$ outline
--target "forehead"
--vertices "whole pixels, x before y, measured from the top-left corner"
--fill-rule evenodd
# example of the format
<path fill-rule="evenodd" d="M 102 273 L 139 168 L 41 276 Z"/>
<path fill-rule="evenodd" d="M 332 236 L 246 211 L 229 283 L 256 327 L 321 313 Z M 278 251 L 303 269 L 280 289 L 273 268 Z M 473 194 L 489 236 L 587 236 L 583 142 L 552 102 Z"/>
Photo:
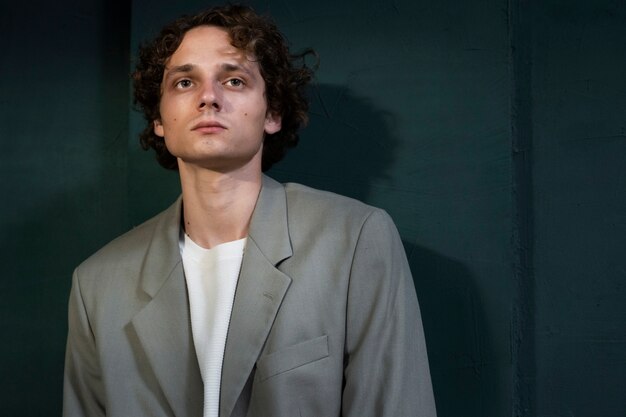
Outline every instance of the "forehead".
<path fill-rule="evenodd" d="M 200 26 L 191 29 L 185 34 L 180 44 L 176 50 L 170 57 L 166 63 L 166 65 L 187 63 L 191 61 L 201 61 L 209 59 L 223 58 L 250 62 L 245 53 L 231 44 L 231 39 L 227 31 L 221 28 L 213 26 Z"/>

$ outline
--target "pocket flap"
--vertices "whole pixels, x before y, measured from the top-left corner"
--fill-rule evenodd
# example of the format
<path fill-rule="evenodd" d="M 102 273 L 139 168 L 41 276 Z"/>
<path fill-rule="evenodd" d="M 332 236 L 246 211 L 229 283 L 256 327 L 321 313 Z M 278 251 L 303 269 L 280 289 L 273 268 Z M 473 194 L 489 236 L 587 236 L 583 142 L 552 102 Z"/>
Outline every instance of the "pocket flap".
<path fill-rule="evenodd" d="M 276 375 L 324 358 L 328 356 L 328 336 L 324 335 L 319 337 L 302 342 L 261 357 L 257 362 L 257 372 L 261 381 Z"/>

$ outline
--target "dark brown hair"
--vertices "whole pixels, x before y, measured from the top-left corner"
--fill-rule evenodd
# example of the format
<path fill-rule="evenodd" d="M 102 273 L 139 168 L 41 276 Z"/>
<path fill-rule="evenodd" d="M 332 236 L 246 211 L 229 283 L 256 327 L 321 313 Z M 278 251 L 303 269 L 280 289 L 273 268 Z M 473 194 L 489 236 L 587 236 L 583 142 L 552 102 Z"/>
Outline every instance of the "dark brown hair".
<path fill-rule="evenodd" d="M 134 103 L 142 111 L 147 124 L 139 136 L 141 145 L 145 149 L 153 148 L 156 152 L 159 163 L 167 169 L 178 169 L 177 160 L 166 148 L 164 139 L 154 134 L 153 121 L 160 119 L 161 84 L 166 63 L 180 45 L 187 31 L 195 27 L 206 25 L 223 28 L 230 36 L 231 44 L 254 58 L 259 64 L 260 72 L 265 82 L 268 111 L 281 115 L 281 131 L 265 135 L 262 159 L 262 168 L 264 172 L 275 163 L 281 160 L 289 148 L 296 146 L 298 139 L 298 130 L 308 122 L 308 103 L 305 97 L 305 87 L 312 77 L 312 70 L 306 66 L 304 60 L 305 56 L 314 52 L 310 49 L 298 55 L 291 55 L 284 38 L 270 19 L 259 15 L 247 6 L 230 5 L 212 8 L 193 16 L 184 16 L 167 25 L 154 40 L 140 47 L 137 66 L 132 76 L 134 89 Z"/>

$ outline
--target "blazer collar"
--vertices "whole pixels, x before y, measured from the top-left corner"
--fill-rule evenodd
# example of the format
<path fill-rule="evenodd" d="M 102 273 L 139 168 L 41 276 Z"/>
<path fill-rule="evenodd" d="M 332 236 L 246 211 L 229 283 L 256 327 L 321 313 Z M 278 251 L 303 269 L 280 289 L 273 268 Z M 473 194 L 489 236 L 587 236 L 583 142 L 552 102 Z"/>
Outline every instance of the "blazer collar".
<path fill-rule="evenodd" d="M 252 241 L 267 261 L 272 265 L 276 265 L 293 255 L 289 234 L 286 197 L 284 186 L 271 178 L 263 174 L 262 187 L 251 220 L 248 238 L 248 246 Z M 154 232 L 147 249 L 141 271 L 141 286 L 146 293 L 154 297 L 176 266 L 182 262 L 179 247 L 180 231 L 182 215 L 182 197 L 178 197 L 177 201 L 154 219 L 155 223 Z"/>
<path fill-rule="evenodd" d="M 180 197 L 171 206 L 151 221 L 155 222 L 153 234 L 148 246 L 141 269 L 140 276 L 140 286 L 147 294 L 154 298 L 164 284 L 166 279 L 170 277 L 172 272 L 182 261 L 179 246 L 182 205 L 182 197 Z"/>
<path fill-rule="evenodd" d="M 292 249 L 289 234 L 287 211 L 286 193 L 283 185 L 264 175 L 261 191 L 250 223 L 249 237 L 256 245 L 263 255 L 271 264 L 276 265 L 286 258 L 292 256 Z"/>

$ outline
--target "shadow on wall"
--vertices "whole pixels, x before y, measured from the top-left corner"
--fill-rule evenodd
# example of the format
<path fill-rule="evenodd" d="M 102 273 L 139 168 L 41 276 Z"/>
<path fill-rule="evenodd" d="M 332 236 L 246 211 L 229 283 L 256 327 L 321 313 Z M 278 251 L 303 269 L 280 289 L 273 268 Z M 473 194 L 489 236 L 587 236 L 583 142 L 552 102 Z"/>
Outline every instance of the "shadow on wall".
<path fill-rule="evenodd" d="M 310 118 L 309 124 L 302 133 L 298 146 L 289 152 L 283 161 L 270 171 L 269 175 L 283 182 L 293 181 L 355 198 L 367 202 L 372 184 L 387 177 L 387 170 L 391 166 L 398 141 L 392 133 L 393 119 L 391 114 L 375 107 L 368 99 L 355 95 L 348 87 L 325 84 L 314 84 L 309 91 L 310 108 L 309 112 Z"/>
<path fill-rule="evenodd" d="M 283 182 L 293 181 L 345 195 L 367 202 L 373 201 L 373 188 L 386 183 L 393 175 L 393 165 L 401 140 L 394 133 L 394 115 L 376 107 L 372 101 L 357 95 L 347 87 L 317 83 L 310 92 L 311 108 L 309 126 L 304 130 L 298 147 L 288 153 L 284 160 L 268 174 Z M 439 416 L 487 416 L 490 409 L 499 410 L 498 398 L 482 391 L 485 384 L 481 379 L 490 349 L 484 345 L 487 339 L 484 315 L 471 274 L 463 264 L 416 244 L 404 242 L 420 303 L 426 336 L 433 383 Z M 384 207 L 384 203 L 376 203 Z"/>
<path fill-rule="evenodd" d="M 480 416 L 495 415 L 501 408 L 502 399 L 490 392 L 485 392 L 485 381 L 495 380 L 485 374 L 488 370 L 492 349 L 487 345 L 488 337 L 484 311 L 474 285 L 475 279 L 467 268 L 461 263 L 418 245 L 403 241 L 419 299 L 428 349 L 431 373 L 439 417 L 454 416 Z"/>

